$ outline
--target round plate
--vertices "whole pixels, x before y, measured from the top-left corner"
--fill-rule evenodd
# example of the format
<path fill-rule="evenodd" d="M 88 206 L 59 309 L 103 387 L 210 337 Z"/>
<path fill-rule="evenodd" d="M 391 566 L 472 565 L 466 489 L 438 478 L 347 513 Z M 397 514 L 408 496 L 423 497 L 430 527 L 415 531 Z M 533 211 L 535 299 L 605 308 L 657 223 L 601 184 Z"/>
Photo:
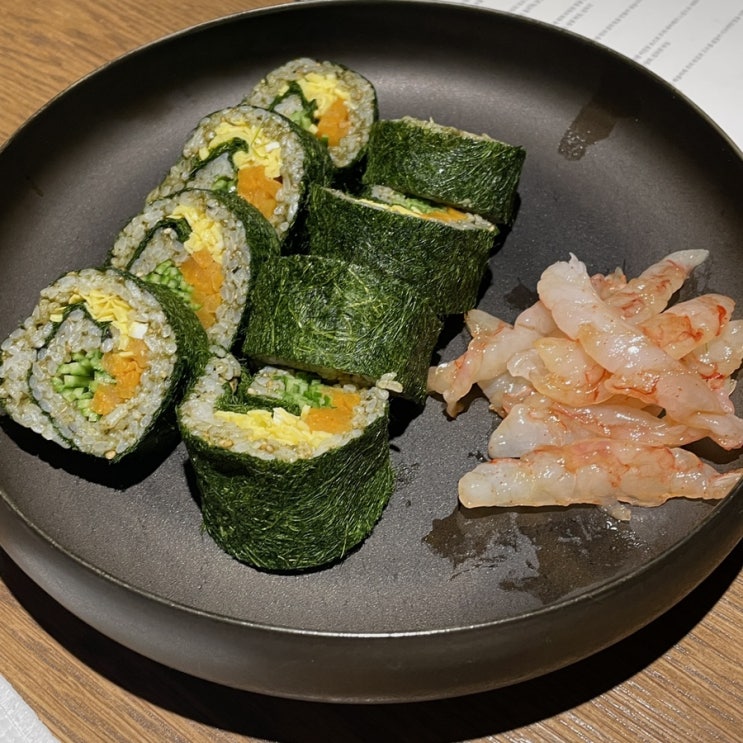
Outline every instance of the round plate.
<path fill-rule="evenodd" d="M 618 523 L 596 508 L 464 511 L 457 506 L 456 481 L 475 464 L 496 421 L 481 398 L 454 421 L 446 419 L 440 401 L 431 398 L 420 416 L 396 411 L 392 444 L 398 487 L 373 535 L 343 562 L 323 570 L 288 576 L 258 571 L 228 558 L 201 529 L 198 499 L 181 444 L 163 461 L 134 460 L 121 467 L 89 464 L 4 420 L 0 432 L 0 542 L 14 560 L 47 592 L 90 625 L 138 652 L 191 674 L 243 689 L 305 699 L 356 701 L 418 700 L 477 692 L 534 677 L 589 655 L 636 630 L 675 603 L 712 571 L 743 535 L 741 492 L 718 503 L 675 501 L 656 509 L 636 509 L 630 522 Z M 0 336 L 4 337 L 31 311 L 40 290 L 65 271 L 100 264 L 120 227 L 142 208 L 145 196 L 167 169 L 200 116 L 238 101 L 268 70 L 297 55 L 338 60 L 367 76 L 378 89 L 381 117 L 425 117 L 526 147 L 517 222 L 493 258 L 480 306 L 510 321 L 533 299 L 537 278 L 547 265 L 573 252 L 595 272 L 620 266 L 631 276 L 674 249 L 706 247 L 712 256 L 683 291 L 715 291 L 743 299 L 739 273 L 743 217 L 738 200 L 743 171 L 740 154 L 701 113 L 652 74 L 597 45 L 535 22 L 466 6 L 353 1 L 285 6 L 233 16 L 159 41 L 108 65 L 62 94 L 23 127 L 0 154 Z M 448 322 L 434 360 L 452 358 L 467 345 L 460 317 Z M 735 456 L 708 452 L 722 468 L 739 465 Z"/>

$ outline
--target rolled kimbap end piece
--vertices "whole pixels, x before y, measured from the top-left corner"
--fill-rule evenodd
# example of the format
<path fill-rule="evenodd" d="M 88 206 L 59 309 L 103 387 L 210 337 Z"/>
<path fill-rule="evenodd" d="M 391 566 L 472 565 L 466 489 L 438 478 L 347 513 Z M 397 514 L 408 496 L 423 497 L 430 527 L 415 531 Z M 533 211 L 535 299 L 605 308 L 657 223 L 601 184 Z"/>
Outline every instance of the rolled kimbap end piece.
<path fill-rule="evenodd" d="M 178 409 L 178 422 L 200 490 L 204 528 L 222 549 L 235 558 L 256 567 L 274 571 L 287 571 L 314 568 L 339 560 L 371 533 L 393 492 L 394 478 L 389 458 L 388 433 L 388 392 L 378 387 L 361 388 L 349 381 L 327 382 L 314 375 L 268 366 L 250 374 L 230 354 L 214 355 Z"/>
<path fill-rule="evenodd" d="M 410 284 L 427 297 L 436 312 L 443 315 L 467 312 L 476 305 L 479 290 L 498 228 L 481 216 L 418 198 L 406 196 L 386 186 L 374 186 L 363 196 L 357 197 L 329 187 L 313 186 L 308 207 L 307 227 L 310 254 L 339 258 L 348 261 L 376 267 Z"/>
<path fill-rule="evenodd" d="M 258 209 L 274 228 L 282 242 L 287 237 L 303 207 L 309 182 L 329 184 L 333 171 L 327 149 L 320 141 L 280 114 L 249 105 L 240 105 L 214 112 L 201 120 L 184 145 L 181 156 L 157 188 L 149 194 L 147 201 L 151 202 L 187 188 L 199 188 L 235 194 Z"/>
<path fill-rule="evenodd" d="M 280 252 L 278 237 L 268 221 L 252 206 L 232 196 L 204 190 L 186 190 L 150 203 L 123 228 L 115 241 L 109 257 L 109 265 L 127 271 L 146 281 L 165 286 L 172 290 L 195 312 L 205 329 L 210 343 L 230 349 L 241 331 L 248 311 L 250 289 L 260 267 L 269 256 L 277 256 Z"/>
<path fill-rule="evenodd" d="M 524 148 L 502 142 L 483 134 L 475 134 L 427 120 L 404 117 L 396 120 L 378 120 L 372 127 L 363 182 L 367 185 L 386 185 L 406 194 L 427 199 L 479 214 L 495 224 L 510 224 L 514 216 L 518 185 L 525 156 Z"/>
<path fill-rule="evenodd" d="M 136 449 L 156 430 L 162 416 L 180 397 L 193 374 L 200 372 L 208 356 L 207 337 L 195 314 L 164 287 L 149 285 L 117 270 L 89 269 L 68 273 L 43 290 L 31 316 L 0 345 L 0 404 L 17 423 L 62 446 L 115 462 Z"/>
<path fill-rule="evenodd" d="M 367 78 L 343 65 L 327 61 L 304 57 L 289 61 L 267 74 L 255 87 L 246 99 L 246 103 L 276 111 L 286 116 L 326 144 L 333 164 L 338 169 L 347 169 L 359 162 L 365 153 L 372 124 L 378 117 L 378 102 L 375 88 Z"/>
<path fill-rule="evenodd" d="M 255 362 L 308 370 L 328 379 L 348 376 L 367 386 L 379 384 L 421 405 L 425 402 L 427 372 L 442 323 L 425 297 L 415 292 L 410 285 L 371 267 L 354 264 L 339 259 L 310 255 L 282 256 L 268 264 L 258 277 L 253 292 L 253 302 L 243 347 L 244 355 Z"/>

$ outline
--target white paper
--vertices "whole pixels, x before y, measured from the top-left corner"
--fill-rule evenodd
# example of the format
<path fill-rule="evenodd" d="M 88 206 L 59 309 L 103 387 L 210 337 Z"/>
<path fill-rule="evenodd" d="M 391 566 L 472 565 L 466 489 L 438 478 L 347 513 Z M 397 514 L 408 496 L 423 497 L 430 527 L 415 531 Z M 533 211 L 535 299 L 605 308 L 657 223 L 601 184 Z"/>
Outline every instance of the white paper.
<path fill-rule="evenodd" d="M 743 0 L 586 0 L 458 0 L 465 4 L 498 10 L 539 20 L 571 31 L 598 42 L 644 66 L 674 86 L 708 116 L 739 148 L 743 150 L 743 104 L 740 97 L 743 92 Z"/>
<path fill-rule="evenodd" d="M 4 677 L 0 676 L 0 743 L 59 743 L 57 738 L 53 736 L 47 727 L 43 724 L 35 713 L 18 693 Z"/>

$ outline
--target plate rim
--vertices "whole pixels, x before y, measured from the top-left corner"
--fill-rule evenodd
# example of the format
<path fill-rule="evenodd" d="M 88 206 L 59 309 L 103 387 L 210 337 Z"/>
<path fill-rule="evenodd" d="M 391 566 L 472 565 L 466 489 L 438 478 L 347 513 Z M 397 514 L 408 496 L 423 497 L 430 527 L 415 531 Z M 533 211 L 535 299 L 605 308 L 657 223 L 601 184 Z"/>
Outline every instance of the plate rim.
<path fill-rule="evenodd" d="M 22 512 L 9 493 L 0 485 L 0 499 L 23 525 L 73 563 L 96 577 L 163 607 L 185 613 L 197 618 L 213 620 L 256 631 L 266 631 L 286 635 L 346 640 L 350 639 L 381 640 L 428 637 L 498 628 L 522 622 L 526 619 L 551 614 L 587 600 L 598 601 L 607 594 L 670 561 L 706 531 L 727 518 L 731 509 L 740 509 L 743 504 L 743 484 L 739 484 L 725 499 L 713 505 L 693 529 L 658 555 L 621 576 L 609 578 L 580 592 L 518 615 L 458 626 L 413 630 L 372 631 L 320 630 L 268 624 L 222 614 L 195 607 L 134 585 L 93 564 L 59 544 Z M 242 11 L 217 18 L 171 33 L 135 48 L 105 63 L 59 92 L 23 123 L 0 148 L 0 168 L 7 153 L 33 122 L 47 115 L 49 111 L 72 91 L 83 87 L 88 81 L 124 64 L 134 57 L 215 27 L 248 20 L 256 16 L 292 13 L 331 5 L 350 7 L 362 4 L 369 7 L 400 6 L 442 7 L 457 13 L 495 15 L 524 26 L 534 26 L 560 37 L 568 36 L 606 56 L 619 60 L 624 67 L 628 65 L 674 94 L 726 143 L 739 160 L 743 161 L 743 152 L 704 111 L 651 70 L 603 45 L 571 31 L 513 13 L 443 0 L 334 0 L 306 0 L 300 3 L 288 3 Z M 731 550 L 727 550 L 706 574 L 710 574 Z M 743 524 L 738 536 L 730 549 L 743 537 Z M 22 566 L 22 561 L 11 555 Z M 669 606 L 682 598 L 678 597 Z"/>

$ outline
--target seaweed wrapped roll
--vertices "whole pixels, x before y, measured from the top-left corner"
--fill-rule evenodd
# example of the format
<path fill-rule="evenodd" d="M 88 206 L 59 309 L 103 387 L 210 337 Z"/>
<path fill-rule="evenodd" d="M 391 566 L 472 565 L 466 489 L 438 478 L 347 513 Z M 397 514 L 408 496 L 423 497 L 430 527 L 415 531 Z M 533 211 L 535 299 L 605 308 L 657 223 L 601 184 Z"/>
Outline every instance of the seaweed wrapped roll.
<path fill-rule="evenodd" d="M 483 134 L 475 134 L 427 120 L 421 120 L 406 116 L 396 120 L 379 120 L 373 125 L 369 143 L 366 169 L 363 176 L 363 184 L 389 186 L 407 195 L 416 196 L 479 214 L 497 224 L 510 224 L 514 216 L 518 185 L 525 156 L 524 148 L 505 143 Z"/>
<path fill-rule="evenodd" d="M 409 283 L 428 298 L 435 311 L 440 314 L 463 313 L 475 306 L 489 256 L 498 232 L 497 228 L 481 216 L 413 197 L 408 197 L 385 186 L 374 186 L 361 198 L 328 187 L 312 186 L 308 209 L 307 227 L 310 254 L 333 257 L 379 268 Z"/>
<path fill-rule="evenodd" d="M 441 322 L 426 298 L 416 293 L 410 285 L 378 270 L 338 259 L 312 255 L 282 256 L 268 264 L 258 277 L 253 292 L 253 302 L 243 345 L 243 355 L 257 363 L 274 364 L 312 371 L 327 379 L 349 376 L 366 385 L 384 384 L 402 396 L 419 404 L 425 402 L 428 366 L 441 328 Z"/>
<path fill-rule="evenodd" d="M 149 202 L 188 188 L 198 188 L 233 193 L 258 209 L 274 228 L 282 243 L 291 230 L 304 204 L 307 189 L 310 182 L 329 183 L 333 170 L 326 147 L 313 136 L 280 114 L 247 104 L 216 111 L 202 119 L 184 145 L 181 156 L 160 184 L 148 197 Z"/>
<path fill-rule="evenodd" d="M 31 316 L 0 345 L 0 404 L 16 422 L 65 447 L 114 461 L 135 450 L 156 427 L 165 411 L 176 402 L 194 373 L 200 371 L 208 353 L 206 335 L 194 313 L 164 287 L 149 285 L 117 270 L 89 269 L 68 273 L 43 290 Z"/>
<path fill-rule="evenodd" d="M 313 375 L 269 366 L 250 374 L 229 354 L 215 354 L 180 406 L 177 417 L 200 490 L 204 526 L 216 543 L 228 554 L 255 567 L 281 571 L 313 568 L 338 560 L 369 535 L 393 492 L 394 478 L 389 459 L 388 434 L 388 392 L 377 387 L 362 388 L 347 381 L 328 383 Z"/>
<path fill-rule="evenodd" d="M 229 349 L 234 343 L 247 315 L 250 288 L 261 265 L 267 257 L 279 255 L 280 249 L 278 237 L 266 219 L 251 205 L 229 195 L 196 189 L 183 191 L 150 203 L 119 232 L 110 254 L 109 265 L 127 271 L 149 282 L 160 284 L 173 290 L 195 312 L 206 330 L 209 342 Z"/>
<path fill-rule="evenodd" d="M 267 74 L 255 87 L 244 102 L 281 113 L 326 143 L 333 165 L 339 169 L 347 169 L 359 162 L 365 153 L 372 124 L 378 117 L 378 105 L 376 92 L 370 81 L 358 73 L 341 64 L 304 57 L 289 61 Z"/>

